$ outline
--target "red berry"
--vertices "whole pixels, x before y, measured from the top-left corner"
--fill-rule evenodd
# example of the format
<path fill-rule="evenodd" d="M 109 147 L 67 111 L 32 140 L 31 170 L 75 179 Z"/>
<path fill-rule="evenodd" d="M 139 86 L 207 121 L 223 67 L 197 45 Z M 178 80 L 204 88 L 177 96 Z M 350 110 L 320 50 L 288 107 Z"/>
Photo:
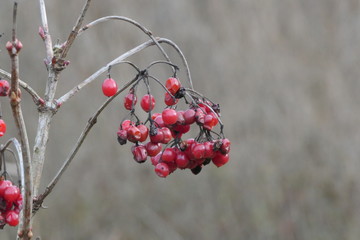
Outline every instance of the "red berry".
<path fill-rule="evenodd" d="M 133 122 L 129 120 L 124 120 L 121 124 L 120 129 L 122 129 L 127 131 L 128 130 L 130 126 L 134 125 L 134 122 Z"/>
<path fill-rule="evenodd" d="M 146 161 L 147 159 L 148 154 L 147 153 L 146 149 L 144 145 L 140 145 L 136 146 L 136 145 L 132 147 L 132 151 L 134 158 L 135 161 L 139 163 L 142 163 Z"/>
<path fill-rule="evenodd" d="M 139 129 L 138 128 L 134 126 L 130 126 L 127 131 L 127 139 L 130 141 L 135 143 L 135 142 L 139 141 L 141 137 L 141 133 Z"/>
<path fill-rule="evenodd" d="M 114 79 L 110 78 L 108 78 L 103 81 L 102 88 L 103 94 L 108 97 L 114 96 L 117 91 L 118 87 L 117 88 L 117 84 Z"/>
<path fill-rule="evenodd" d="M 192 109 L 187 109 L 183 114 L 185 122 L 185 124 L 193 124 L 195 121 L 195 116 L 196 112 Z"/>
<path fill-rule="evenodd" d="M 150 141 L 153 143 L 162 143 L 164 138 L 164 135 L 163 131 L 159 128 L 157 128 L 156 131 L 155 135 L 151 135 L 150 133 Z"/>
<path fill-rule="evenodd" d="M 216 114 L 211 113 L 210 114 L 206 114 L 204 118 L 204 125 L 203 125 L 205 129 L 210 130 L 218 123 L 218 120 L 216 116 L 214 115 Z"/>
<path fill-rule="evenodd" d="M 4 197 L 4 193 L 6 189 L 8 186 L 12 186 L 12 185 L 11 181 L 7 180 L 1 180 L 0 183 L 0 197 Z"/>
<path fill-rule="evenodd" d="M 164 128 L 161 128 L 162 133 L 163 131 L 163 138 L 162 143 L 165 144 L 169 143 L 170 142 L 172 138 L 172 134 L 169 128 L 165 127 L 163 127 Z"/>
<path fill-rule="evenodd" d="M 175 161 L 176 164 L 178 168 L 183 169 L 185 169 L 189 164 L 189 159 L 185 153 L 180 151 L 179 151 L 176 156 Z"/>
<path fill-rule="evenodd" d="M 123 129 L 122 129 L 118 131 L 117 134 L 118 138 L 117 139 L 120 145 L 122 145 L 126 144 L 127 140 L 127 131 Z"/>
<path fill-rule="evenodd" d="M 0 96 L 8 96 L 10 89 L 10 87 L 9 82 L 3 79 L 1 80 L 0 81 Z"/>
<path fill-rule="evenodd" d="M 134 93 L 131 93 L 127 94 L 124 98 L 124 105 L 125 109 L 130 110 L 132 110 L 133 106 L 137 103 L 137 99 L 136 95 L 132 94 Z"/>
<path fill-rule="evenodd" d="M 156 116 L 154 120 L 156 124 L 157 127 L 160 128 L 164 127 L 165 125 L 165 123 L 164 122 L 161 114 L 160 114 Z"/>
<path fill-rule="evenodd" d="M 160 161 L 161 155 L 160 151 L 158 154 L 150 158 L 150 159 L 152 163 L 152 165 L 156 166 Z"/>
<path fill-rule="evenodd" d="M 191 147 L 192 154 L 195 160 L 196 159 L 202 159 L 204 156 L 205 152 L 205 148 L 204 144 L 200 143 L 194 143 L 196 144 L 192 144 L 192 149 Z"/>
<path fill-rule="evenodd" d="M 176 124 L 179 125 L 185 125 L 184 111 L 177 111 L 177 119 Z"/>
<path fill-rule="evenodd" d="M 158 163 L 155 168 L 155 173 L 160 177 L 164 178 L 168 176 L 169 174 L 169 168 L 167 164 L 165 163 Z"/>
<path fill-rule="evenodd" d="M 10 185 L 12 186 L 8 186 L 5 190 L 4 193 L 4 197 L 3 197 L 6 201 L 11 202 L 11 203 L 15 201 L 19 198 L 20 194 L 20 191 L 18 187 L 16 186 Z"/>
<path fill-rule="evenodd" d="M 6 223 L 10 225 L 11 226 L 17 226 L 19 222 L 19 215 L 14 211 L 11 210 L 7 212 L 5 219 Z"/>
<path fill-rule="evenodd" d="M 188 132 L 190 129 L 190 125 L 177 125 L 172 129 L 175 131 L 183 134 Z"/>
<path fill-rule="evenodd" d="M 167 106 L 172 106 L 178 103 L 179 100 L 174 97 L 167 92 L 165 92 L 165 94 L 164 101 Z"/>
<path fill-rule="evenodd" d="M 148 142 L 145 146 L 148 153 L 148 155 L 152 157 L 157 155 L 161 150 L 162 149 L 162 145 L 159 143 Z"/>
<path fill-rule="evenodd" d="M 224 154 L 226 154 L 230 152 L 230 147 L 231 143 L 229 139 L 226 138 L 222 140 L 222 144 L 220 148 L 220 152 Z"/>
<path fill-rule="evenodd" d="M 154 109 L 155 105 L 155 101 L 156 103 L 154 96 L 151 95 L 151 94 L 147 94 L 143 96 L 141 100 L 141 105 L 142 109 L 146 112 L 148 112 Z"/>
<path fill-rule="evenodd" d="M 219 152 L 216 152 L 216 153 L 212 160 L 214 164 L 218 167 L 220 167 L 227 163 L 229 160 L 229 156 L 230 155 L 226 154 L 225 155 Z"/>
<path fill-rule="evenodd" d="M 165 124 L 167 125 L 171 125 L 176 123 L 178 118 L 176 110 L 168 108 L 166 109 L 164 109 L 162 113 L 162 118 Z"/>
<path fill-rule="evenodd" d="M 209 142 L 204 142 L 205 149 L 204 158 L 213 158 L 215 154 L 214 149 L 214 142 L 211 142 L 207 141 Z"/>
<path fill-rule="evenodd" d="M 181 85 L 178 79 L 177 79 L 173 77 L 166 79 L 166 83 L 165 85 L 169 92 L 173 95 L 175 95 L 178 90 L 180 89 Z"/>
<path fill-rule="evenodd" d="M 174 148 L 166 148 L 163 152 L 161 158 L 162 161 L 168 163 L 170 163 L 175 162 L 176 154 L 176 152 Z"/>
<path fill-rule="evenodd" d="M 0 119 L 0 137 L 2 137 L 6 132 L 6 124 L 4 120 L 2 119 Z"/>
<path fill-rule="evenodd" d="M 201 108 L 197 108 L 196 111 L 195 115 L 195 119 L 198 125 L 200 125 L 200 126 L 204 124 L 205 113 L 204 113 L 205 111 Z"/>
<path fill-rule="evenodd" d="M 147 139 L 149 131 L 147 127 L 145 125 L 141 124 L 136 127 L 140 130 L 141 135 L 140 139 L 137 141 L 143 142 Z"/>

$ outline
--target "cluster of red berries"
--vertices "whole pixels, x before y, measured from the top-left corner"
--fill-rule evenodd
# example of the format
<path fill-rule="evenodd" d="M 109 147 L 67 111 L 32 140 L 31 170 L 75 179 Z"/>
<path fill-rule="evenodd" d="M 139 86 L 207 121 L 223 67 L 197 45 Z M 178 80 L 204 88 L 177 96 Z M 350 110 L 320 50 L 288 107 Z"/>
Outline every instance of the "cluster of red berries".
<path fill-rule="evenodd" d="M 213 103 L 193 90 L 182 87 L 180 82 L 176 77 L 171 77 L 166 80 L 164 87 L 166 90 L 164 97 L 164 101 L 167 106 L 161 113 L 150 113 L 155 107 L 156 101 L 154 96 L 149 92 L 141 98 L 140 105 L 143 110 L 149 114 L 148 119 L 143 124 L 135 114 L 135 109 L 137 102 L 137 97 L 135 92 L 137 84 L 136 82 L 124 98 L 124 108 L 130 111 L 130 117 L 122 121 L 117 132 L 117 137 L 119 144 L 124 145 L 128 141 L 134 143 L 131 149 L 135 161 L 139 163 L 143 163 L 150 157 L 152 163 L 155 167 L 156 174 L 161 177 L 166 177 L 177 169 L 190 169 L 194 174 L 198 174 L 204 166 L 212 162 L 218 167 L 226 164 L 229 160 L 230 142 L 223 134 L 223 126 L 220 120 L 220 110 L 219 105 Z M 111 96 L 115 94 L 117 90 L 117 86 L 114 80 L 106 78 L 102 86 L 104 95 Z M 190 131 L 191 125 L 197 125 L 201 131 L 196 137 L 183 140 L 183 135 Z M 176 110 L 176 105 L 181 98 L 185 99 L 185 103 L 189 104 L 189 108 L 185 110 Z M 214 132 L 213 128 L 219 124 L 220 121 L 221 129 L 220 134 Z M 149 123 L 149 128 L 144 124 Z M 131 121 L 133 117 L 137 121 Z"/>
<path fill-rule="evenodd" d="M 22 196 L 18 187 L 12 184 L 12 182 L 1 177 L 0 182 L 0 227 L 1 229 L 7 224 L 11 226 L 17 226 L 19 222 L 19 214 L 22 208 L 23 202 Z"/>
<path fill-rule="evenodd" d="M 9 82 L 3 79 L 0 79 L 0 96 L 8 96 L 10 91 L 10 87 Z M 2 120 L 0 115 L 0 137 L 1 137 L 5 134 L 6 130 L 6 124 L 3 119 Z"/>

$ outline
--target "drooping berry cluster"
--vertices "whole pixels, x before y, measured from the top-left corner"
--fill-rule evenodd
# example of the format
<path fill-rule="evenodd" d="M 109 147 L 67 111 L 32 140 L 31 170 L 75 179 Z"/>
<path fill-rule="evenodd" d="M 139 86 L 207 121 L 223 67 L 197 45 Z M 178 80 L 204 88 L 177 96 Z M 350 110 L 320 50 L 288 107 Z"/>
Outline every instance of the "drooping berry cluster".
<path fill-rule="evenodd" d="M 128 116 L 121 123 L 117 133 L 118 142 L 123 146 L 128 141 L 134 143 L 131 149 L 135 161 L 139 163 L 144 163 L 149 157 L 154 166 L 156 174 L 161 177 L 166 177 L 177 169 L 190 169 L 194 174 L 198 174 L 204 166 L 211 162 L 218 167 L 222 166 L 229 161 L 230 141 L 224 137 L 223 130 L 223 125 L 220 119 L 220 110 L 219 105 L 212 102 L 207 98 L 190 88 L 182 87 L 181 83 L 175 76 L 167 79 L 164 85 L 158 80 L 148 75 L 147 70 L 138 74 L 138 80 L 130 89 L 128 93 L 123 100 L 124 108 L 130 111 Z M 150 93 L 149 82 L 149 77 L 160 83 L 166 91 L 164 95 L 164 102 L 167 107 L 160 113 L 151 113 L 157 103 L 155 97 Z M 138 101 L 136 93 L 137 86 L 142 80 L 145 84 L 149 93 L 141 97 L 140 104 L 142 110 L 148 113 L 148 118 L 144 123 L 139 119 L 135 113 L 136 106 Z M 199 132 L 195 138 L 190 138 L 184 139 L 184 134 L 188 133 L 193 126 L 197 126 Z M 188 107 L 184 110 L 178 110 L 178 103 L 182 98 Z M 220 124 L 220 133 L 216 133 L 213 128 Z"/>
<path fill-rule="evenodd" d="M 12 182 L 1 177 L 0 180 L 0 227 L 1 229 L 7 224 L 11 226 L 17 226 L 19 222 L 19 214 L 22 208 L 23 202 L 22 196 L 18 187 L 12 184 Z"/>

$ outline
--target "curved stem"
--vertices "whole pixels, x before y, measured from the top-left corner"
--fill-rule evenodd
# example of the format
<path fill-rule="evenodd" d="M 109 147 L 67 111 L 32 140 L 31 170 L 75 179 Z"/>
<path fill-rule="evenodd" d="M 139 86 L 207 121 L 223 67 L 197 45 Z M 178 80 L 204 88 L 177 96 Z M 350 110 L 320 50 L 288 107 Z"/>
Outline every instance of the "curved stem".
<path fill-rule="evenodd" d="M 138 80 L 138 74 L 134 79 L 128 82 L 124 87 L 117 91 L 117 93 L 104 102 L 101 106 L 89 120 L 77 141 L 73 149 L 55 176 L 47 186 L 44 192 L 37 197 L 35 201 L 34 209 L 34 213 L 35 212 L 39 209 L 42 204 L 44 200 L 51 192 L 63 174 L 70 164 L 80 148 L 86 137 L 94 125 L 96 124 L 97 118 L 110 102 L 117 96 L 129 87 Z"/>

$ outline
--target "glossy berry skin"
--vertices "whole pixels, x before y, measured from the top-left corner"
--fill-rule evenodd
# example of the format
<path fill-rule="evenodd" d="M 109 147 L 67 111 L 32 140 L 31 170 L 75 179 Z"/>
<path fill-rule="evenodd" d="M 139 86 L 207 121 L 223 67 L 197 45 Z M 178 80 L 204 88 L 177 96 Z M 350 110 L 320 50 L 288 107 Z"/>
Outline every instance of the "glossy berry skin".
<path fill-rule="evenodd" d="M 156 124 L 156 126 L 160 128 L 165 127 L 165 124 L 162 117 L 162 114 L 160 114 L 156 116 L 154 120 Z"/>
<path fill-rule="evenodd" d="M 143 96 L 141 100 L 141 104 L 140 102 L 142 109 L 146 112 L 148 112 L 154 109 L 156 101 L 155 100 L 154 96 L 151 95 L 151 94 L 147 94 Z"/>
<path fill-rule="evenodd" d="M 216 114 L 211 113 L 210 114 L 206 114 L 204 118 L 204 123 L 203 127 L 208 130 L 210 130 L 215 126 L 217 125 L 218 121 L 218 120 L 215 115 Z"/>
<path fill-rule="evenodd" d="M 124 105 L 125 109 L 130 110 L 132 110 L 133 106 L 135 106 L 137 102 L 137 98 L 135 94 L 130 93 L 128 94 L 124 97 Z"/>
<path fill-rule="evenodd" d="M 160 129 L 163 133 L 163 138 L 162 143 L 165 144 L 169 143 L 170 142 L 172 138 L 172 134 L 169 128 L 165 127 L 164 127 Z"/>
<path fill-rule="evenodd" d="M 139 129 L 141 136 L 139 140 L 137 141 L 141 142 L 143 142 L 147 139 L 149 132 L 149 130 L 145 125 L 141 124 L 136 127 Z"/>
<path fill-rule="evenodd" d="M 135 125 L 135 123 L 129 120 L 125 120 L 121 123 L 120 128 L 121 129 L 125 130 L 127 131 L 130 127 L 131 126 Z"/>
<path fill-rule="evenodd" d="M 167 163 L 171 163 L 175 162 L 176 154 L 176 152 L 174 148 L 166 148 L 163 152 L 161 158 L 162 161 Z"/>
<path fill-rule="evenodd" d="M 8 211 L 5 217 L 5 220 L 8 225 L 13 226 L 17 226 L 19 223 L 19 216 L 15 211 L 9 210 L 11 211 Z"/>
<path fill-rule="evenodd" d="M 168 176 L 170 172 L 169 173 L 169 168 L 167 164 L 165 163 L 158 163 L 155 167 L 155 173 L 160 177 L 164 178 Z"/>
<path fill-rule="evenodd" d="M 122 129 L 117 132 L 117 137 L 118 135 L 117 139 L 120 145 L 123 145 L 127 143 L 127 130 Z"/>
<path fill-rule="evenodd" d="M 159 162 L 160 164 L 161 153 L 159 152 L 158 154 L 150 158 L 152 165 L 156 166 Z"/>
<path fill-rule="evenodd" d="M 139 141 L 141 137 L 141 133 L 139 129 L 138 128 L 134 126 L 130 126 L 127 131 L 127 140 L 128 140 L 135 143 L 135 142 Z"/>
<path fill-rule="evenodd" d="M 115 80 L 111 78 L 108 78 L 103 81 L 102 88 L 103 94 L 108 97 L 114 96 L 118 89 L 117 84 Z"/>
<path fill-rule="evenodd" d="M 207 158 L 213 158 L 215 156 L 214 147 L 214 143 L 212 142 L 206 141 L 208 142 L 204 142 L 205 149 L 204 156 L 202 157 Z"/>
<path fill-rule="evenodd" d="M 180 89 L 181 85 L 178 79 L 173 77 L 171 77 L 166 80 L 165 86 L 169 92 L 173 95 L 175 95 L 179 89 Z"/>
<path fill-rule="evenodd" d="M 2 137 L 6 132 L 6 124 L 4 120 L 2 119 L 0 119 L 0 137 Z"/>
<path fill-rule="evenodd" d="M 225 155 L 219 152 L 216 152 L 215 156 L 213 157 L 212 162 L 218 167 L 220 167 L 227 163 L 229 160 L 229 156 L 230 155 L 226 154 Z"/>
<path fill-rule="evenodd" d="M 167 125 L 171 125 L 176 123 L 178 118 L 176 110 L 168 108 L 166 109 L 164 109 L 162 113 L 162 118 L 165 124 Z"/>
<path fill-rule="evenodd" d="M 151 135 L 150 133 L 150 141 L 153 143 L 162 143 L 164 138 L 164 134 L 162 130 L 158 128 L 157 130 L 156 128 L 156 132 L 155 135 Z"/>
<path fill-rule="evenodd" d="M 196 159 L 200 159 L 204 158 L 205 152 L 205 147 L 203 143 L 194 143 L 191 148 L 192 154 L 195 160 Z"/>
<path fill-rule="evenodd" d="M 186 125 L 187 124 L 192 124 L 194 123 L 196 119 L 195 118 L 196 113 L 195 110 L 191 109 L 187 109 L 183 114 L 184 120 Z"/>
<path fill-rule="evenodd" d="M 11 202 L 11 203 L 15 201 L 19 198 L 20 194 L 20 192 L 19 187 L 11 185 L 13 186 L 9 186 L 5 189 L 4 193 L 4 197 L 3 197 L 7 202 Z"/>
<path fill-rule="evenodd" d="M 0 96 L 7 96 L 9 95 L 10 87 L 9 82 L 3 79 L 1 80 L 0 81 Z"/>
<path fill-rule="evenodd" d="M 177 99 L 171 95 L 167 92 L 165 94 L 164 101 L 167 106 L 172 106 L 178 103 L 179 99 Z"/>
<path fill-rule="evenodd" d="M 160 143 L 156 143 L 148 142 L 145 146 L 146 149 L 148 153 L 148 156 L 152 157 L 157 155 L 162 149 L 162 145 Z"/>
<path fill-rule="evenodd" d="M 187 167 L 189 164 L 189 159 L 185 153 L 181 151 L 179 151 L 176 156 L 175 161 L 176 164 L 178 168 L 183 169 L 187 168 Z"/>

